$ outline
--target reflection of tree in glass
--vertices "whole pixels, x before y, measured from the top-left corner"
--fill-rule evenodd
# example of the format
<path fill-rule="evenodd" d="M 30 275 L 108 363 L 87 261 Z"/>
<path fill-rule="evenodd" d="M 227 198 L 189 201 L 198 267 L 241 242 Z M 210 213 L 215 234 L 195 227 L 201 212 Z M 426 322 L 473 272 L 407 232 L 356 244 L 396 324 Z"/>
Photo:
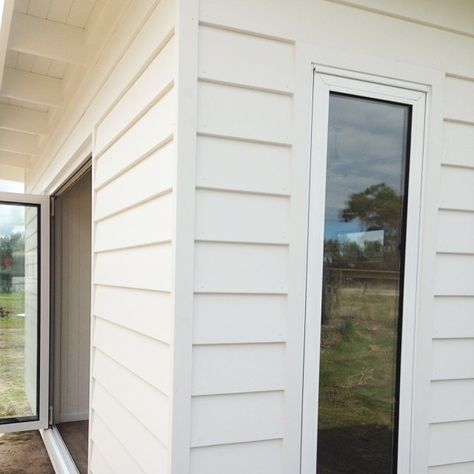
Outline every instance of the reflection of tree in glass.
<path fill-rule="evenodd" d="M 383 182 L 369 187 L 361 192 L 352 194 L 346 204 L 346 207 L 341 211 L 339 216 L 342 221 L 349 222 L 358 219 L 362 226 L 369 230 L 383 229 L 384 233 L 385 246 L 394 247 L 398 247 L 401 211 L 401 196 L 392 188 Z"/>
<path fill-rule="evenodd" d="M 342 242 L 337 239 L 325 239 L 325 261 L 333 267 L 380 268 L 398 270 L 398 252 L 401 227 L 402 199 L 393 188 L 384 183 L 380 183 L 366 188 L 363 192 L 353 193 L 347 201 L 345 208 L 339 212 L 339 217 L 342 222 L 350 222 L 357 219 L 364 231 L 383 231 L 383 241 L 368 241 L 360 242 L 350 241 Z"/>
<path fill-rule="evenodd" d="M 24 262 L 23 258 L 24 250 L 24 235 L 21 233 L 12 233 L 12 234 L 0 236 L 0 288 L 3 293 L 10 293 L 12 290 L 12 276 L 24 276 Z"/>

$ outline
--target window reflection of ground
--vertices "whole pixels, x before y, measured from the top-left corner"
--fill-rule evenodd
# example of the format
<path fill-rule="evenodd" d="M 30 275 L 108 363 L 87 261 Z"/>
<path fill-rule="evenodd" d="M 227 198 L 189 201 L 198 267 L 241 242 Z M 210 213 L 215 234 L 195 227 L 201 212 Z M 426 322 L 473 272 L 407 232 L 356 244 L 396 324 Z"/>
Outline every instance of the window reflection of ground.
<path fill-rule="evenodd" d="M 318 473 L 336 474 L 345 473 L 391 473 L 391 461 L 394 408 L 396 349 L 396 326 L 398 318 L 398 272 L 344 269 L 331 269 L 326 275 L 321 344 L 321 358 L 318 441 Z"/>

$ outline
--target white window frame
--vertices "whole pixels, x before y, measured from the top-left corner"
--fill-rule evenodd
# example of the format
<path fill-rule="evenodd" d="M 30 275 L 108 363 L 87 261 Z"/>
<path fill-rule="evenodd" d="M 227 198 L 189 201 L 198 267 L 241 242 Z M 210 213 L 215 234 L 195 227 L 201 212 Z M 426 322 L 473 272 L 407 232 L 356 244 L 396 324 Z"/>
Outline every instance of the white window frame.
<path fill-rule="evenodd" d="M 0 192 L 0 203 L 10 204 L 39 205 L 40 212 L 39 221 L 40 225 L 39 268 L 40 285 L 39 290 L 40 300 L 38 321 L 40 325 L 39 332 L 39 354 L 37 363 L 39 364 L 39 379 L 37 380 L 39 401 L 38 406 L 38 420 L 0 424 L 0 433 L 16 432 L 42 429 L 48 427 L 49 403 L 49 332 L 50 328 L 49 297 L 50 279 L 49 281 L 50 253 L 50 206 L 49 197 L 45 195 L 37 195 Z"/>
<path fill-rule="evenodd" d="M 414 365 L 416 350 L 416 310 L 417 306 L 420 239 L 420 221 L 426 106 L 427 86 L 323 66 L 314 65 L 312 125 L 307 257 L 306 302 L 303 389 L 301 474 L 315 474 L 317 467 L 317 429 L 319 380 L 321 312 L 325 198 L 328 128 L 329 94 L 335 92 L 411 105 L 412 112 L 405 259 L 402 336 L 400 378 L 398 456 L 398 473 L 411 473 L 412 455 L 414 383 Z"/>

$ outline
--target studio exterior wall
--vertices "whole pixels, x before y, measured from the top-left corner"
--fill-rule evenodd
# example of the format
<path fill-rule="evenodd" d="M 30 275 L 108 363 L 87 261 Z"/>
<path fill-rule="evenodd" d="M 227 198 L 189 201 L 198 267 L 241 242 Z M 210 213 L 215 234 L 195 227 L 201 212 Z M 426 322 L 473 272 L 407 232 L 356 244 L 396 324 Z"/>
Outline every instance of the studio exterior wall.
<path fill-rule="evenodd" d="M 306 256 L 313 63 L 424 84 L 429 87 L 422 205 L 415 375 L 412 459 L 412 473 L 469 473 L 474 466 L 472 409 L 474 344 L 472 266 L 473 247 L 468 237 L 473 228 L 474 203 L 469 197 L 473 182 L 474 46 L 470 3 L 460 0 L 451 3 L 422 1 L 397 3 L 389 1 L 274 0 L 139 0 L 131 2 L 87 84 L 45 158 L 26 176 L 29 191 L 48 192 L 70 172 L 80 156 L 92 151 L 94 161 L 91 428 L 91 473 L 134 472 L 289 474 L 300 472 Z"/>
<path fill-rule="evenodd" d="M 92 193 L 92 268 L 89 465 L 90 473 L 170 473 L 176 457 L 172 446 L 172 427 L 175 423 L 173 412 L 175 385 L 174 369 L 175 334 L 175 258 L 177 243 L 178 159 L 179 149 L 176 138 L 180 129 L 177 113 L 181 106 L 177 89 L 180 75 L 178 47 L 183 16 L 175 0 L 117 1 L 117 11 L 122 9 L 108 42 L 66 111 L 63 123 L 54 133 L 42 158 L 27 174 L 27 192 L 51 194 L 91 153 L 93 162 Z"/>
<path fill-rule="evenodd" d="M 196 160 L 196 190 L 191 434 L 191 473 L 298 473 L 300 454 L 302 351 L 304 341 L 305 246 L 311 125 L 311 63 L 429 85 L 421 222 L 421 236 L 417 320 L 412 456 L 410 461 L 413 473 L 470 473 L 474 465 L 473 439 L 474 353 L 474 288 L 472 231 L 474 211 L 471 191 L 474 184 L 474 45 L 472 23 L 474 7 L 463 1 L 449 7 L 441 2 L 373 2 L 369 0 L 278 2 L 265 1 L 201 0 L 199 6 L 198 110 Z M 311 411 L 303 411 L 303 417 L 315 416 Z"/>

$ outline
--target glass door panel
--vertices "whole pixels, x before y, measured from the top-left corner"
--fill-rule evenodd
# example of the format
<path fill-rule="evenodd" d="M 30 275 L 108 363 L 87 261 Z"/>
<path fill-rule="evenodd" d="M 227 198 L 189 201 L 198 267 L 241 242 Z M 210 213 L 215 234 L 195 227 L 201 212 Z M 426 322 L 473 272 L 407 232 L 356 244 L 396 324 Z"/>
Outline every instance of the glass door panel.
<path fill-rule="evenodd" d="M 47 279 L 48 253 L 48 199 L 43 197 L 0 193 L 0 432 L 26 430 L 47 426 L 47 391 L 48 369 L 47 365 L 48 353 L 48 283 Z"/>
<path fill-rule="evenodd" d="M 393 473 L 396 467 L 398 405 L 403 286 L 404 249 L 410 136 L 411 106 L 338 93 L 330 93 L 324 233 L 323 273 L 319 389 L 318 437 L 317 458 L 318 474 L 367 473 Z"/>

